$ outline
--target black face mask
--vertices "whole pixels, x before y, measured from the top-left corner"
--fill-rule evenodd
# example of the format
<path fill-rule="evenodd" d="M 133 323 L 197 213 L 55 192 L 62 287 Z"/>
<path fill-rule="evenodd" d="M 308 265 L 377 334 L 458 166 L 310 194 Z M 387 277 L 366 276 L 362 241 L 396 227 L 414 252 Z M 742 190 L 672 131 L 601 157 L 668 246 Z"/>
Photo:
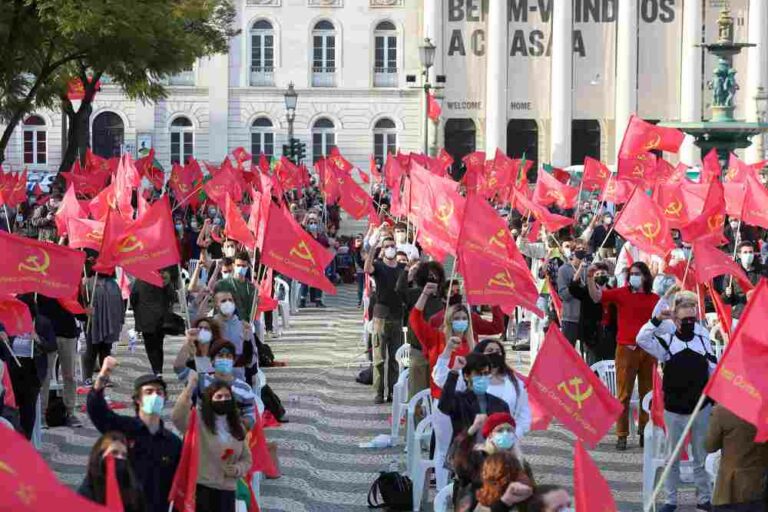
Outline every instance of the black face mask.
<path fill-rule="evenodd" d="M 696 320 L 695 318 L 685 318 L 681 320 L 679 330 L 679 332 L 682 337 L 689 338 L 693 337 L 694 333 L 695 326 Z"/>
<path fill-rule="evenodd" d="M 505 359 L 503 355 L 499 353 L 488 354 L 487 356 L 490 361 L 492 369 L 497 370 L 501 370 L 506 368 L 506 364 Z"/>
<path fill-rule="evenodd" d="M 584 260 L 587 254 L 585 250 L 578 250 L 573 253 L 574 257 L 580 260 Z"/>
<path fill-rule="evenodd" d="M 606 275 L 600 275 L 595 278 L 595 283 L 599 285 L 603 286 L 607 285 L 609 281 L 609 277 Z"/>
<path fill-rule="evenodd" d="M 211 401 L 211 407 L 215 414 L 220 415 L 225 415 L 233 411 L 234 411 L 235 403 L 233 399 L 218 401 Z"/>
<path fill-rule="evenodd" d="M 456 293 L 458 294 L 452 294 L 449 299 L 449 305 L 453 306 L 454 305 L 462 304 L 462 298 L 461 294 Z"/>

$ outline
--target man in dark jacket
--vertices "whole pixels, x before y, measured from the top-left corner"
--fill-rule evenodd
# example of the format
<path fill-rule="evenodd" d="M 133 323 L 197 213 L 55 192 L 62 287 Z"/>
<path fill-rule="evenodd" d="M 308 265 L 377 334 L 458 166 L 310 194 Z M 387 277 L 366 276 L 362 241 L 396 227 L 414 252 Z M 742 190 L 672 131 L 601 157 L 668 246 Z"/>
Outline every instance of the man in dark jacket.
<path fill-rule="evenodd" d="M 165 428 L 160 416 L 166 399 L 166 385 L 160 376 L 152 375 L 143 375 L 135 380 L 133 399 L 136 417 L 121 416 L 111 411 L 104 397 L 104 390 L 117 363 L 115 358 L 108 356 L 104 361 L 102 368 L 87 398 L 87 409 L 89 417 L 99 432 L 118 431 L 124 434 L 129 442 L 129 458 L 133 470 L 142 487 L 148 512 L 168 512 L 168 498 L 174 475 L 180 458 L 182 445 L 181 440 L 173 433 Z"/>
<path fill-rule="evenodd" d="M 165 333 L 163 329 L 164 320 L 170 311 L 174 292 L 171 283 L 170 271 L 164 270 L 160 272 L 165 287 L 159 287 L 141 280 L 136 280 L 131 291 L 130 300 L 134 313 L 136 330 L 142 333 L 146 351 L 153 373 L 160 375 L 163 370 L 163 344 Z"/>
<path fill-rule="evenodd" d="M 766 275 L 766 270 L 756 256 L 754 245 L 750 242 L 746 241 L 739 244 L 737 252 L 737 260 L 745 271 L 750 282 L 755 286 L 761 278 Z M 734 280 L 726 288 L 723 297 L 725 303 L 733 306 L 732 313 L 732 318 L 739 319 L 746 305 L 747 301 L 746 293 L 736 279 Z"/>

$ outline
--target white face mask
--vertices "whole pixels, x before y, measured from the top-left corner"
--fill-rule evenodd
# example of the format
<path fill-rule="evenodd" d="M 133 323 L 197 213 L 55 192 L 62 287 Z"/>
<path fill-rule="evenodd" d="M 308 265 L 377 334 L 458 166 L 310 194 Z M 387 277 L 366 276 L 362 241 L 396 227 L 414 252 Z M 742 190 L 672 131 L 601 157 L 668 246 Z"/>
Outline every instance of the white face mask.
<path fill-rule="evenodd" d="M 751 266 L 754 261 L 754 253 L 742 253 L 739 255 L 741 263 L 744 268 L 747 268 Z"/>
<path fill-rule="evenodd" d="M 406 233 L 395 233 L 394 237 L 397 244 L 402 244 L 406 242 Z"/>
<path fill-rule="evenodd" d="M 197 336 L 198 340 L 199 341 L 204 344 L 210 343 L 212 339 L 212 333 L 210 330 L 206 329 L 200 329 Z"/>
<path fill-rule="evenodd" d="M 395 258 L 397 253 L 396 249 L 393 247 L 389 247 L 384 250 L 384 256 L 386 259 L 390 259 L 390 260 Z"/>
<path fill-rule="evenodd" d="M 570 259 L 572 255 L 572 249 L 568 248 L 563 248 L 563 255 L 565 258 L 566 259 Z"/>
<path fill-rule="evenodd" d="M 228 301 L 226 302 L 222 302 L 219 307 L 220 310 L 222 314 L 226 316 L 230 316 L 234 313 L 235 309 L 235 305 L 233 301 Z"/>
<path fill-rule="evenodd" d="M 230 246 L 223 248 L 222 253 L 223 251 L 224 256 L 231 258 L 235 256 L 236 251 L 234 247 L 228 247 Z"/>
<path fill-rule="evenodd" d="M 231 277 L 232 273 L 230 272 L 221 272 L 222 279 L 227 279 Z"/>

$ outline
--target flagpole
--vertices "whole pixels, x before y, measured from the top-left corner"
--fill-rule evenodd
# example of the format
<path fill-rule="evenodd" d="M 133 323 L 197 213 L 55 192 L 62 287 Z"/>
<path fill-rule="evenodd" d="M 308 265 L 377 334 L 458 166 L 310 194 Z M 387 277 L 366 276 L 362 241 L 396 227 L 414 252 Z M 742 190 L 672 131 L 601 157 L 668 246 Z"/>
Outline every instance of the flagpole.
<path fill-rule="evenodd" d="M 736 235 L 734 239 L 734 248 L 732 256 L 732 259 L 735 259 L 738 250 L 738 246 L 741 242 L 741 232 L 743 213 L 743 208 L 742 210 L 742 218 L 739 219 L 738 224 Z M 732 288 L 734 276 L 731 273 L 729 281 L 729 288 Z"/>
<path fill-rule="evenodd" d="M 17 366 L 21 367 L 22 366 L 19 360 L 13 351 L 10 345 L 7 340 L 7 336 L 3 336 L 5 337 L 2 337 L 4 343 L 8 351 L 17 365 Z"/>
<path fill-rule="evenodd" d="M 696 405 L 690 416 L 688 421 L 683 431 L 680 435 L 679 439 L 662 473 L 649 501 L 644 506 L 644 512 L 651 512 L 655 507 L 656 498 L 664 484 L 665 480 L 671 469 L 672 462 L 678 458 L 681 450 L 685 443 L 687 435 L 691 428 L 706 399 L 706 395 L 702 392 Z"/>
<path fill-rule="evenodd" d="M 171 214 L 172 213 L 177 209 L 202 188 L 205 185 L 202 183 L 196 188 L 187 196 L 181 201 L 177 203 L 175 207 L 171 210 Z"/>
<path fill-rule="evenodd" d="M 3 206 L 6 222 L 8 227 L 9 233 L 13 233 L 13 228 L 12 228 L 10 223 L 6 204 L 3 205 Z"/>
<path fill-rule="evenodd" d="M 583 191 L 583 186 L 584 182 L 583 177 L 584 177 L 582 171 L 582 178 L 580 182 L 579 189 L 577 196 L 577 203 L 574 216 L 574 219 L 578 219 L 578 217 L 581 207 L 581 195 Z"/>
<path fill-rule="evenodd" d="M 693 252 L 693 247 L 691 247 L 691 252 L 689 253 L 687 262 L 683 278 L 682 285 L 683 289 L 685 289 L 685 285 L 690 266 L 692 260 Z"/>
<path fill-rule="evenodd" d="M 619 219 L 625 210 L 623 210 L 615 217 L 613 222 L 603 241 L 595 253 L 599 255 L 600 250 L 604 247 L 607 242 L 610 235 L 614 230 L 617 223 Z M 631 200 L 636 191 L 638 187 L 636 184 L 635 188 L 627 201 L 627 204 Z M 606 185 L 606 189 L 613 175 L 612 173 Z M 602 209 L 602 203 L 601 205 L 601 211 Z"/>
<path fill-rule="evenodd" d="M 177 263 L 179 290 L 181 305 L 182 312 L 184 313 L 184 317 L 186 329 L 191 329 L 191 322 L 189 314 L 186 291 L 186 287 L 182 275 L 182 271 L 180 263 Z"/>

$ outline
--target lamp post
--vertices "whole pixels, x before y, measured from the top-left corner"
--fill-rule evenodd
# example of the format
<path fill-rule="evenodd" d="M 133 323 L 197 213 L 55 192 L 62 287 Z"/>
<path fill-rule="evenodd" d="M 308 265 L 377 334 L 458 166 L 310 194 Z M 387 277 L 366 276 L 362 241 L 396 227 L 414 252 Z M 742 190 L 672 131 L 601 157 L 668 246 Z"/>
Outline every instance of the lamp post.
<path fill-rule="evenodd" d="M 295 114 L 298 98 L 298 93 L 295 91 L 293 82 L 290 82 L 287 90 L 284 94 L 284 97 L 286 109 L 286 117 L 288 124 L 288 142 L 289 146 L 293 147 L 293 126 L 295 118 Z"/>
<path fill-rule="evenodd" d="M 761 124 L 768 124 L 768 91 L 762 86 L 758 86 L 757 93 L 754 97 L 754 99 L 756 106 L 757 122 Z M 761 160 L 768 158 L 768 141 L 765 134 L 759 134 L 756 141 L 758 158 Z"/>
<path fill-rule="evenodd" d="M 419 57 L 421 65 L 423 69 L 424 85 L 423 84 L 425 101 L 424 122 L 424 146 L 423 151 L 425 155 L 428 155 L 428 148 L 429 144 L 428 140 L 429 112 L 429 94 L 432 87 L 429 81 L 429 69 L 433 66 L 436 51 L 436 47 L 432 43 L 430 39 L 426 38 L 423 44 L 419 46 Z"/>

